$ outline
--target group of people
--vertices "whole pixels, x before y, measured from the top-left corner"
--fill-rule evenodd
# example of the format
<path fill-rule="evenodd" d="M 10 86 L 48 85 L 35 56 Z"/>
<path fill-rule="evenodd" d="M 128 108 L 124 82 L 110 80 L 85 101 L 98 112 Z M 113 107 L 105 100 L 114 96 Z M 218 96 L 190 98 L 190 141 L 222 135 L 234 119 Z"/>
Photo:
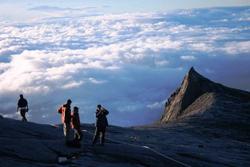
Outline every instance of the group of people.
<path fill-rule="evenodd" d="M 62 121 L 63 125 L 63 130 L 65 138 L 66 145 L 71 146 L 76 146 L 76 147 L 80 146 L 80 142 L 82 139 L 83 135 L 80 129 L 81 124 L 80 121 L 79 113 L 79 109 L 76 105 L 73 109 L 73 111 L 71 114 L 71 106 L 72 102 L 69 98 L 66 103 L 61 106 L 57 111 L 61 116 Z M 99 136 L 101 135 L 100 139 L 100 143 L 103 147 L 104 146 L 106 127 L 107 125 L 108 127 L 108 121 L 106 116 L 109 114 L 109 111 L 104 108 L 99 104 L 98 103 L 97 108 L 95 114 L 96 119 L 95 126 L 95 132 L 92 143 L 92 146 L 96 146 L 95 145 Z M 29 109 L 27 100 L 24 98 L 22 94 L 21 94 L 17 104 L 17 111 L 19 111 L 23 121 L 27 121 L 25 114 Z M 74 131 L 74 139 L 70 140 L 71 127 Z"/>
<path fill-rule="evenodd" d="M 80 123 L 79 112 L 79 108 L 75 106 L 71 115 L 71 105 L 72 101 L 69 99 L 68 99 L 66 104 L 64 104 L 56 111 L 61 114 L 62 118 L 63 128 L 64 135 L 65 137 L 65 141 L 67 145 L 70 145 L 74 143 L 74 144 L 78 144 L 82 139 L 82 134 L 80 130 Z M 70 136 L 71 126 L 73 130 L 74 128 L 74 140 L 72 141 L 69 140 Z"/>
<path fill-rule="evenodd" d="M 64 104 L 56 111 L 61 114 L 62 118 L 62 119 L 64 134 L 67 145 L 78 145 L 79 143 L 82 139 L 82 134 L 80 128 L 79 108 L 75 106 L 71 115 L 71 105 L 72 101 L 69 99 L 68 99 L 66 104 Z M 96 127 L 95 132 L 92 143 L 92 146 L 94 146 L 100 134 L 101 134 L 100 142 L 102 146 L 104 146 L 105 134 L 106 130 L 106 126 L 108 126 L 108 121 L 106 115 L 110 114 L 109 113 L 109 111 L 104 108 L 99 104 L 97 105 L 97 109 L 95 113 L 96 120 L 95 127 Z M 74 128 L 74 139 L 73 141 L 69 141 L 70 136 L 69 138 L 70 130 L 71 130 L 70 126 L 70 124 L 73 130 Z"/>

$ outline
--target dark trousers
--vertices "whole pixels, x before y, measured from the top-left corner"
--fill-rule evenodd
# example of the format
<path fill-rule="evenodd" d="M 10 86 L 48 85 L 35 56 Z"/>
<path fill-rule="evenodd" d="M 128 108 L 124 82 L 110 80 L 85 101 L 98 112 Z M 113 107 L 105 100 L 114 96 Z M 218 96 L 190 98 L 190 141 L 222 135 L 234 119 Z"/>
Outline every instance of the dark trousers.
<path fill-rule="evenodd" d="M 81 130 L 80 132 L 80 128 L 78 129 L 74 129 L 74 133 L 75 131 L 74 135 L 74 139 L 72 141 L 68 141 L 67 144 L 68 147 L 75 147 L 80 148 L 81 146 L 80 140 L 81 142 L 82 138 L 82 135 L 83 137 Z"/>
<path fill-rule="evenodd" d="M 96 127 L 95 132 L 95 134 L 93 140 L 93 144 L 95 144 L 100 134 L 101 134 L 100 143 L 103 144 L 104 144 L 105 137 L 106 127 L 107 126 L 99 126 L 101 127 Z"/>
<path fill-rule="evenodd" d="M 74 141 L 80 142 L 82 140 L 82 136 L 83 136 L 81 131 L 80 128 L 78 129 L 74 129 Z"/>
<path fill-rule="evenodd" d="M 26 117 L 25 116 L 26 110 L 25 109 L 21 109 L 20 112 L 21 118 L 22 116 L 22 121 L 27 121 Z"/>

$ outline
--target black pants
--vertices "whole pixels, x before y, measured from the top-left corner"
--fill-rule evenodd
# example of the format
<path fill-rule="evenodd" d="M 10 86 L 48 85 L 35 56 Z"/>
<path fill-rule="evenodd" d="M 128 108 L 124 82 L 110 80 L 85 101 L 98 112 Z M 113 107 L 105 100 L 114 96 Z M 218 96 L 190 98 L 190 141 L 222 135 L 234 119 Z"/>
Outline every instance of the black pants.
<path fill-rule="evenodd" d="M 82 136 L 83 136 L 81 131 L 80 128 L 78 129 L 74 129 L 74 140 L 78 142 L 80 142 L 82 140 Z"/>
<path fill-rule="evenodd" d="M 80 132 L 80 128 L 78 129 L 74 129 L 74 133 L 75 131 L 74 135 L 74 139 L 72 141 L 68 141 L 67 144 L 68 147 L 73 147 L 80 148 L 81 146 L 80 140 L 81 142 L 82 138 L 82 135 L 83 137 L 81 130 Z"/>
<path fill-rule="evenodd" d="M 96 127 L 95 132 L 95 134 L 93 140 L 93 144 L 95 144 L 100 134 L 101 134 L 100 143 L 103 144 L 104 144 L 105 137 L 106 127 L 107 126 L 102 126 L 100 127 Z"/>
<path fill-rule="evenodd" d="M 27 121 L 26 116 L 25 118 L 26 109 L 21 109 L 20 112 L 21 118 L 22 116 L 22 121 Z"/>

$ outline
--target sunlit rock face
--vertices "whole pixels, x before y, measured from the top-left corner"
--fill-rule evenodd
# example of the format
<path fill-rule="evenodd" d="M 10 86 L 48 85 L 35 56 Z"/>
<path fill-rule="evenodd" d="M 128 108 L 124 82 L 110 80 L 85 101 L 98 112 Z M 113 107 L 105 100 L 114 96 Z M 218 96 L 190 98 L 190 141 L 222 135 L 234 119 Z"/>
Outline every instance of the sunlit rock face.
<path fill-rule="evenodd" d="M 164 112 L 160 120 L 155 123 L 165 122 L 181 118 L 195 114 L 203 113 L 213 108 L 219 107 L 223 107 L 227 110 L 227 107 L 232 107 L 232 103 L 237 108 L 241 108 L 242 104 L 246 103 L 250 101 L 250 93 L 245 91 L 229 88 L 220 84 L 213 82 L 196 72 L 193 67 L 192 67 L 186 75 L 181 85 L 181 87 L 176 90 L 171 96 L 165 104 Z"/>

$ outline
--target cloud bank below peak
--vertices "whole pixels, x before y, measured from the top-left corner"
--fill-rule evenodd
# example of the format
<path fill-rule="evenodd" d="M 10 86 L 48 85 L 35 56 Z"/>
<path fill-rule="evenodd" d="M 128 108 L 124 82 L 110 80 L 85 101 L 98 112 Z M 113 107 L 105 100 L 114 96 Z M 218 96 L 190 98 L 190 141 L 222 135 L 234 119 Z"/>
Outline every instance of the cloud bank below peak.
<path fill-rule="evenodd" d="M 0 111 L 2 115 L 18 119 L 18 115 L 14 113 L 19 94 L 23 93 L 30 103 L 30 110 L 28 114 L 30 121 L 45 123 L 59 123 L 60 119 L 55 110 L 69 98 L 73 101 L 72 105 L 80 108 L 82 122 L 93 123 L 94 119 L 93 115 L 96 105 L 100 103 L 110 111 L 109 117 L 111 124 L 126 126 L 139 125 L 152 123 L 161 116 L 165 102 L 172 93 L 179 87 L 184 76 L 190 67 L 194 66 L 197 71 L 210 79 L 228 86 L 245 90 L 250 90 L 249 70 L 250 36 L 250 29 L 249 24 L 250 20 L 249 7 L 214 8 L 182 10 L 168 12 L 148 13 L 104 14 L 88 17 L 82 15 L 81 11 L 69 8 L 59 8 L 43 7 L 43 10 L 53 10 L 58 16 L 53 15 L 49 18 L 24 23 L 10 22 L 2 22 L 0 36 L 0 97 L 3 107 Z M 73 18 L 65 13 L 59 13 L 66 10 L 76 12 Z"/>

